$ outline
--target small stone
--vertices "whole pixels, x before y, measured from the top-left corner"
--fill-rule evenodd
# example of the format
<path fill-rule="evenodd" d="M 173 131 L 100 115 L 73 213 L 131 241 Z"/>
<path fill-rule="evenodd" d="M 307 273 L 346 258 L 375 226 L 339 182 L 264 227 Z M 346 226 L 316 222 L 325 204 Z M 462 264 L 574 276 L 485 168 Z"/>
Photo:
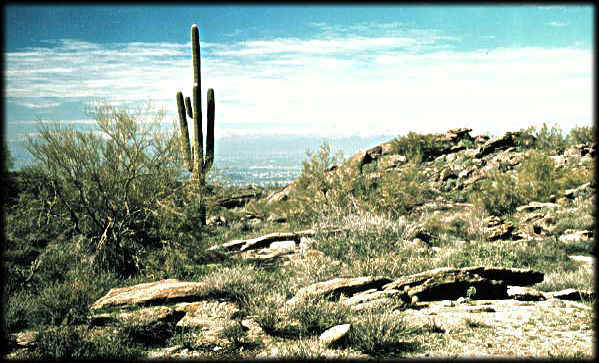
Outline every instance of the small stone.
<path fill-rule="evenodd" d="M 584 230 L 573 230 L 569 229 L 563 232 L 565 233 L 558 238 L 562 242 L 572 242 L 587 241 L 591 239 L 592 237 L 592 231 Z"/>
<path fill-rule="evenodd" d="M 349 331 L 351 327 L 351 324 L 344 324 L 338 325 L 330 328 L 320 335 L 319 340 L 325 347 L 331 344 L 345 336 Z"/>

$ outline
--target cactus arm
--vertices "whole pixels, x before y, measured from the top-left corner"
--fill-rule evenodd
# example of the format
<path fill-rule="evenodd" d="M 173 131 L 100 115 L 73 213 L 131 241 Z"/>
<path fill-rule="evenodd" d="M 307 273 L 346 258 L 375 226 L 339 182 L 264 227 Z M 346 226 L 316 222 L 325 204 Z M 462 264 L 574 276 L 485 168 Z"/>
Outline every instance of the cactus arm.
<path fill-rule="evenodd" d="M 183 103 L 183 95 L 180 90 L 176 95 L 179 116 L 179 120 L 181 135 L 180 145 L 182 153 L 189 171 L 191 172 L 193 167 L 191 157 L 189 136 L 187 119 L 185 113 L 185 109 Z"/>
<path fill-rule="evenodd" d="M 189 118 L 193 118 L 193 112 L 190 97 L 185 97 L 185 108 L 189 117 Z"/>
<path fill-rule="evenodd" d="M 206 159 L 204 164 L 204 168 L 205 172 L 211 169 L 214 158 L 214 128 L 215 110 L 214 91 L 211 87 L 207 94 L 207 126 L 206 149 Z"/>

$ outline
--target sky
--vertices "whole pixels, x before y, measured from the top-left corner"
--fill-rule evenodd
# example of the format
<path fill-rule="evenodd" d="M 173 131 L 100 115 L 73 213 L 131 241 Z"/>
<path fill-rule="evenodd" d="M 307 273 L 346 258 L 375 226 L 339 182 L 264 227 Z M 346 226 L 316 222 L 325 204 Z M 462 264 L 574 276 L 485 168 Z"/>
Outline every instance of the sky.
<path fill-rule="evenodd" d="M 409 132 L 442 132 L 455 127 L 473 127 L 473 134 L 486 133 L 497 134 L 543 123 L 559 125 L 563 130 L 593 124 L 593 35 L 594 9 L 591 5 L 441 6 L 390 5 L 364 6 L 283 6 L 267 5 L 233 6 L 147 5 L 10 5 L 4 6 L 4 105 L 7 136 L 38 120 L 59 120 L 81 126 L 92 122 L 84 111 L 90 103 L 101 101 L 120 107 L 134 107 L 149 102 L 157 109 L 164 109 L 169 125 L 176 119 L 176 91 L 191 97 L 192 80 L 190 28 L 193 23 L 200 27 L 203 109 L 208 88 L 214 88 L 216 104 L 216 137 L 252 134 L 287 134 L 341 136 L 386 134 L 399 135 Z"/>

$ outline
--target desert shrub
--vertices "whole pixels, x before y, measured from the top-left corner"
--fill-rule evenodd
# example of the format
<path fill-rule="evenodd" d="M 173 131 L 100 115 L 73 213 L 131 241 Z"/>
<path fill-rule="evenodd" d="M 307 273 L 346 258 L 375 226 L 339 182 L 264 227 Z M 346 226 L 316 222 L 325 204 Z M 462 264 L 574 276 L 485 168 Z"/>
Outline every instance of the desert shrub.
<path fill-rule="evenodd" d="M 570 145 L 583 144 L 589 145 L 596 141 L 595 132 L 595 127 L 585 126 L 580 127 L 575 127 L 571 129 L 568 135 L 568 142 Z"/>
<path fill-rule="evenodd" d="M 307 151 L 308 159 L 303 162 L 303 168 L 301 174 L 296 180 L 296 187 L 289 199 L 280 210 L 291 222 L 297 225 L 308 224 L 318 219 L 322 215 L 343 209 L 350 208 L 355 204 L 355 184 L 360 182 L 361 178 L 345 168 L 334 168 L 343 161 L 341 153 L 333 155 L 328 144 L 323 142 L 318 153 Z"/>
<path fill-rule="evenodd" d="M 376 357 L 398 357 L 407 352 L 413 351 L 418 349 L 418 345 L 410 342 L 406 342 L 406 337 L 411 330 L 407 328 L 397 314 L 376 312 L 363 313 L 360 319 L 353 323 L 348 335 L 338 344 L 355 349 Z"/>
<path fill-rule="evenodd" d="M 513 173 L 492 172 L 469 193 L 470 201 L 486 208 L 489 213 L 496 215 L 512 214 L 518 206 L 526 204 L 531 201 L 549 202 L 551 195 L 557 195 L 565 189 L 572 188 L 591 181 L 592 176 L 590 169 L 572 166 L 560 169 L 556 169 L 554 160 L 538 150 L 531 150 L 516 168 Z"/>
<path fill-rule="evenodd" d="M 308 297 L 296 303 L 291 309 L 289 313 L 289 317 L 297 320 L 300 324 L 298 331 L 298 335 L 304 335 L 320 334 L 330 327 L 341 324 L 346 323 L 351 312 L 348 307 L 338 303 L 319 298 L 310 298 Z"/>
<path fill-rule="evenodd" d="M 118 110 L 108 106 L 100 106 L 95 109 L 96 124 L 101 132 L 87 132 L 66 128 L 60 125 L 53 127 L 41 124 L 38 137 L 28 139 L 27 149 L 38 163 L 38 170 L 49 182 L 45 187 L 60 218 L 70 224 L 75 232 L 90 237 L 90 244 L 98 266 L 129 274 L 137 270 L 136 258 L 143 249 L 157 243 L 159 239 L 159 217 L 151 211 L 157 210 L 156 201 L 172 193 L 180 184 L 178 180 L 181 171 L 178 154 L 178 139 L 176 133 L 169 134 L 159 130 L 162 114 L 158 113 L 153 119 L 149 120 L 125 110 Z"/>
<path fill-rule="evenodd" d="M 517 206 L 524 204 L 524 200 L 517 189 L 517 181 L 509 174 L 491 172 L 487 178 L 474 187 L 469 196 L 470 201 L 475 204 L 484 207 L 491 215 L 501 215 L 510 214 L 514 212 Z"/>
<path fill-rule="evenodd" d="M 452 146 L 451 142 L 440 139 L 440 135 L 434 134 L 420 134 L 413 132 L 409 132 L 407 135 L 397 138 L 392 141 L 392 147 L 393 153 L 407 156 L 410 159 L 419 162 L 429 161 L 442 154 L 442 151 Z"/>
<path fill-rule="evenodd" d="M 34 341 L 34 347 L 28 358 L 39 360 L 86 360 L 91 359 L 96 360 L 105 359 L 109 360 L 118 359 L 123 359 L 128 360 L 139 358 L 143 355 L 143 351 L 139 346 L 132 344 L 128 337 L 121 334 L 102 335 L 89 339 L 78 329 L 74 329 L 70 327 L 61 327 L 59 328 L 50 328 L 41 330 Z"/>
<path fill-rule="evenodd" d="M 377 192 L 370 195 L 372 202 L 379 212 L 387 213 L 396 216 L 408 213 L 415 207 L 423 204 L 435 195 L 434 191 L 429 186 L 430 182 L 429 178 L 420 170 L 418 163 L 412 161 L 399 170 L 385 173 L 381 178 Z"/>
<path fill-rule="evenodd" d="M 535 147 L 542 150 L 557 149 L 562 149 L 568 146 L 567 140 L 567 136 L 563 134 L 562 130 L 558 125 L 554 125 L 549 128 L 544 122 L 540 129 L 536 129 L 534 134 L 536 138 Z"/>

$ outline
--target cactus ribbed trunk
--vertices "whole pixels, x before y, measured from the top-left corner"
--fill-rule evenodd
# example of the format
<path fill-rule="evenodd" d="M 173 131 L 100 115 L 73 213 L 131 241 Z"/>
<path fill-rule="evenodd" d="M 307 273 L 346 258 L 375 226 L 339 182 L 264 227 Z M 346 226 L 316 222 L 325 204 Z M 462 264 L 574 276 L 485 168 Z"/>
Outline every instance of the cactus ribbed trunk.
<path fill-rule="evenodd" d="M 202 121 L 201 116 L 201 100 L 200 96 L 199 85 L 195 84 L 193 88 L 193 122 L 194 126 L 193 139 L 194 156 L 193 163 L 193 177 L 201 186 L 203 183 L 203 143 Z"/>
<path fill-rule="evenodd" d="M 200 50 L 198 26 L 194 24 L 191 28 L 192 52 L 193 76 L 194 76 L 192 96 L 184 98 L 182 92 L 177 92 L 177 105 L 180 123 L 182 143 L 181 144 L 181 151 L 184 155 L 188 168 L 192 173 L 192 180 L 198 189 L 200 201 L 200 221 L 202 225 L 206 225 L 206 207 L 204 202 L 205 182 L 205 176 L 212 166 L 214 158 L 214 125 L 215 111 L 214 89 L 209 89 L 207 95 L 207 126 L 206 155 L 204 156 L 203 134 L 202 127 L 201 86 Z M 190 151 L 189 134 L 187 124 L 187 115 L 192 119 L 194 128 L 192 141 L 191 152 Z"/>

